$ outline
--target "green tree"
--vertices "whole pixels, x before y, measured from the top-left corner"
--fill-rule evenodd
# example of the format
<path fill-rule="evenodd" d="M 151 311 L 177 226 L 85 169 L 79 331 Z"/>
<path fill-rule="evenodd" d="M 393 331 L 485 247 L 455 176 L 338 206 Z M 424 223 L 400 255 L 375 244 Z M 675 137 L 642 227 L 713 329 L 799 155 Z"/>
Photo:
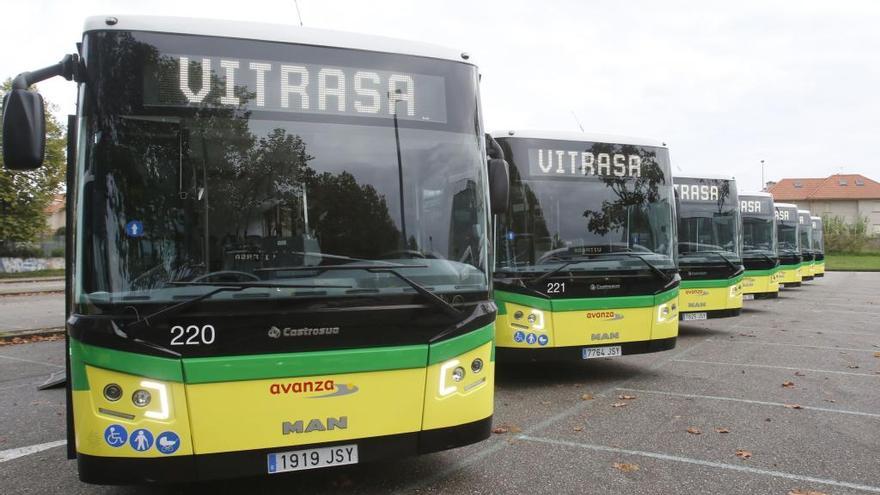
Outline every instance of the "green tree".
<path fill-rule="evenodd" d="M 0 154 L 0 249 L 8 248 L 10 243 L 33 242 L 47 230 L 46 217 L 44 211 L 56 194 L 61 192 L 66 168 L 66 137 L 63 129 L 50 110 L 53 106 L 46 104 L 46 152 L 44 165 L 35 171 L 11 171 L 6 169 L 2 162 L 2 154 Z M 11 89 L 11 79 L 7 79 L 0 87 L 0 100 Z M 0 135 L 0 151 L 3 144 Z M 2 119 L 2 110 L 0 110 L 0 119 Z"/>

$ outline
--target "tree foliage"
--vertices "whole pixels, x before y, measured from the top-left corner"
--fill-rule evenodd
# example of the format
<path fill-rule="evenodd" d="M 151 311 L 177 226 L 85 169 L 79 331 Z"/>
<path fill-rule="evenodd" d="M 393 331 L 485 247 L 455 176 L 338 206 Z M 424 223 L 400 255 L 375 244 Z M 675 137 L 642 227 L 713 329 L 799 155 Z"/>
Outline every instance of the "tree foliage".
<path fill-rule="evenodd" d="M 6 169 L 2 162 L 2 154 L 0 154 L 0 247 L 6 244 L 36 241 L 47 229 L 45 210 L 55 195 L 62 190 L 66 167 L 66 137 L 63 128 L 50 111 L 52 105 L 46 104 L 46 152 L 44 165 L 35 171 L 12 171 Z M 11 89 L 11 80 L 7 79 L 0 87 L 0 99 Z M 3 144 L 0 135 L 0 150 Z"/>
<path fill-rule="evenodd" d="M 823 215 L 825 252 L 830 253 L 859 253 L 866 247 L 869 241 L 868 228 L 868 219 L 864 217 L 858 217 L 851 223 L 847 223 L 843 217 L 835 216 Z"/>

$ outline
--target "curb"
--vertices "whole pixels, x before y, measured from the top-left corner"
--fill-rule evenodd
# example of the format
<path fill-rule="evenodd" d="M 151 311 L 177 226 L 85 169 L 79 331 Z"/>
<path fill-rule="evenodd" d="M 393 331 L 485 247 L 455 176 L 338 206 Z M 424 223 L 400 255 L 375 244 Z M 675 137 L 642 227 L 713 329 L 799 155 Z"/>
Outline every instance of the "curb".
<path fill-rule="evenodd" d="M 47 277 L 25 278 L 4 278 L 0 279 L 0 285 L 8 283 L 30 283 L 43 282 L 64 281 L 66 277 L 60 276 L 55 277 Z"/>
<path fill-rule="evenodd" d="M 52 328 L 35 329 L 18 331 L 12 331 L 0 333 L 0 342 L 5 342 L 13 340 L 17 338 L 27 339 L 28 338 L 38 336 L 63 335 L 65 332 L 65 327 L 54 327 Z"/>

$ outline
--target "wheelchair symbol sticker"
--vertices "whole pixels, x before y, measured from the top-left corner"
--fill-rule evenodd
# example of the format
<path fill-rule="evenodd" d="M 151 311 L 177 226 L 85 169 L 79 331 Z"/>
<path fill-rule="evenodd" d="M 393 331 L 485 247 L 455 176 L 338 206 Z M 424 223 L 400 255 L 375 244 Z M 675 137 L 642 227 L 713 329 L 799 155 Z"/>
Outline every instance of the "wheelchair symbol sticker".
<path fill-rule="evenodd" d="M 105 430 L 104 435 L 105 442 L 112 447 L 120 447 L 125 444 L 128 438 L 127 430 L 122 426 L 118 424 L 109 425 Z"/>
<path fill-rule="evenodd" d="M 139 429 L 132 432 L 129 442 L 132 448 L 137 451 L 142 452 L 149 450 L 153 443 L 153 435 L 147 429 Z"/>
<path fill-rule="evenodd" d="M 514 334 L 514 341 L 518 343 L 522 343 L 525 339 L 525 335 L 523 331 L 516 331 Z"/>
<path fill-rule="evenodd" d="M 167 431 L 158 435 L 156 439 L 156 447 L 162 454 L 171 454 L 178 450 L 180 443 L 180 439 L 178 435 L 171 431 Z"/>

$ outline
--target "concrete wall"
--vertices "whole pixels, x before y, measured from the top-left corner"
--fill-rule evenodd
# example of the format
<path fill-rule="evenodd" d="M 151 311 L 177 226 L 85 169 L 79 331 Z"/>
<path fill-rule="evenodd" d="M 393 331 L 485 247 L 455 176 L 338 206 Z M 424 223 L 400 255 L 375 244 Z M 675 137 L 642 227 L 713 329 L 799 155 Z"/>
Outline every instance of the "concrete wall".
<path fill-rule="evenodd" d="M 18 273 L 49 269 L 65 269 L 65 258 L 20 258 L 0 257 L 0 273 Z"/>
<path fill-rule="evenodd" d="M 825 215 L 830 216 L 840 216 L 848 223 L 852 222 L 858 217 L 863 217 L 868 218 L 868 230 L 869 234 L 880 235 L 880 200 L 817 200 L 813 201 L 797 201 L 792 203 L 797 204 L 799 208 L 810 210 L 812 215 L 821 216 Z"/>

